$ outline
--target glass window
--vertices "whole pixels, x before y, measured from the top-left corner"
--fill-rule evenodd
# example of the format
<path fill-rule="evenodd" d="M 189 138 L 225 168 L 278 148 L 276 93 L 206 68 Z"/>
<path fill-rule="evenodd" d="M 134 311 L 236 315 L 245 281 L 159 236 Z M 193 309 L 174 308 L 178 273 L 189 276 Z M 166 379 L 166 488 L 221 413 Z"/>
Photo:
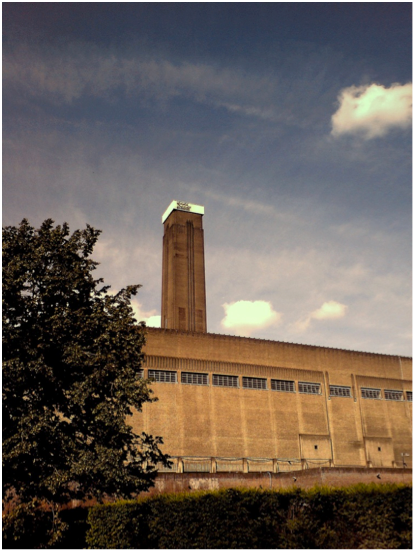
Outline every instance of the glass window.
<path fill-rule="evenodd" d="M 371 399 L 381 399 L 381 391 L 380 389 L 366 388 L 361 388 L 361 394 L 362 398 Z"/>
<path fill-rule="evenodd" d="M 209 383 L 208 374 L 203 373 L 183 372 L 181 374 L 181 383 L 185 384 L 202 385 L 208 385 Z"/>
<path fill-rule="evenodd" d="M 330 396 L 343 397 L 351 397 L 351 387 L 334 385 L 330 385 Z"/>
<path fill-rule="evenodd" d="M 243 378 L 243 388 L 256 389 L 262 389 L 266 390 L 267 388 L 267 383 L 266 379 L 262 378 L 244 377 Z"/>
<path fill-rule="evenodd" d="M 386 400 L 402 401 L 403 399 L 403 391 L 393 390 L 386 390 L 385 388 L 384 392 L 384 396 Z"/>
<path fill-rule="evenodd" d="M 149 374 L 148 377 L 149 379 L 153 379 L 157 382 L 170 383 L 176 383 L 177 381 L 177 372 L 173 371 L 155 370 L 149 370 Z"/>
<path fill-rule="evenodd" d="M 294 381 L 282 380 L 278 380 L 272 379 L 271 382 L 271 389 L 276 391 L 287 392 L 295 392 L 295 383 Z"/>
<path fill-rule="evenodd" d="M 300 393 L 315 394 L 321 394 L 321 387 L 320 383 L 299 382 L 298 385 L 299 391 Z"/>
<path fill-rule="evenodd" d="M 212 377 L 212 382 L 214 386 L 235 387 L 235 388 L 239 387 L 238 380 L 238 376 L 222 375 L 213 374 Z"/>

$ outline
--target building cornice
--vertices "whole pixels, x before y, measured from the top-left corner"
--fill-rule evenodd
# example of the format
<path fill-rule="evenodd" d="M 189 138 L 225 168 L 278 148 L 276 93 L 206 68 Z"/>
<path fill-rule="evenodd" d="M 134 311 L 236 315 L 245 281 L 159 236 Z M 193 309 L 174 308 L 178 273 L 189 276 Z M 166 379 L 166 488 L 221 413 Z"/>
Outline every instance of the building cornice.
<path fill-rule="evenodd" d="M 345 353 L 387 357 L 389 358 L 393 357 L 398 358 L 412 360 L 412 356 L 407 356 L 396 354 L 388 354 L 355 350 L 338 348 L 334 347 L 314 345 L 302 344 L 285 341 L 277 341 L 266 339 L 239 336 L 213 333 L 207 333 L 168 329 L 151 327 L 147 327 L 148 333 L 162 333 L 170 335 L 182 335 L 197 338 L 211 338 L 227 340 L 237 340 L 251 342 L 266 343 L 280 345 L 286 345 L 304 348 L 305 349 L 325 350 L 336 351 Z"/>

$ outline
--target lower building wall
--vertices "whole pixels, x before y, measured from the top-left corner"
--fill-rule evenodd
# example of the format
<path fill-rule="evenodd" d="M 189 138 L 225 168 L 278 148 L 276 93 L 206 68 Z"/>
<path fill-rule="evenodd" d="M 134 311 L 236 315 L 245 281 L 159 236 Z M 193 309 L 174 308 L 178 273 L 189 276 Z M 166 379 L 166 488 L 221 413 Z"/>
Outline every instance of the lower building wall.
<path fill-rule="evenodd" d="M 383 398 L 385 388 L 395 388 L 411 382 L 375 378 L 357 383 L 355 389 L 350 376 L 350 397 L 330 396 L 329 376 L 321 372 L 267 368 L 271 372 L 255 373 L 266 379 L 266 390 L 243 388 L 243 374 L 252 375 L 251 366 L 237 366 L 241 371 L 237 388 L 212 386 L 212 372 L 208 373 L 209 385 L 181 384 L 181 374 L 185 371 L 205 371 L 204 366 L 187 364 L 184 371 L 174 364 L 173 359 L 157 358 L 157 367 L 175 374 L 175 382 L 155 382 L 151 385 L 158 402 L 143 405 L 143 412 L 134 414 L 131 422 L 135 431 L 163 437 L 164 442 L 163 451 L 171 456 L 197 461 L 203 458 L 234 460 L 307 461 L 319 466 L 402 467 L 412 468 L 412 403 L 405 400 L 393 402 Z M 296 391 L 282 392 L 271 390 L 272 377 L 293 380 Z M 320 394 L 305 394 L 298 391 L 300 380 L 320 384 Z M 364 385 L 381 389 L 381 399 L 362 399 L 360 388 Z M 213 372 L 222 368 L 232 374 L 230 366 L 218 364 Z M 148 378 L 150 369 L 146 367 L 143 375 Z M 274 465 L 274 472 L 281 470 Z"/>
<path fill-rule="evenodd" d="M 155 482 L 155 486 L 147 493 L 142 495 L 182 492 L 191 492 L 197 490 L 216 490 L 224 488 L 236 488 L 241 487 L 246 488 L 279 489 L 291 487 L 309 488 L 316 486 L 344 487 L 360 483 L 368 484 L 373 483 L 377 484 L 396 483 L 412 484 L 412 469 L 389 469 L 383 468 L 377 469 L 355 468 L 320 468 L 276 474 L 266 472 L 260 473 L 184 473 L 180 474 L 174 473 L 159 473 Z"/>

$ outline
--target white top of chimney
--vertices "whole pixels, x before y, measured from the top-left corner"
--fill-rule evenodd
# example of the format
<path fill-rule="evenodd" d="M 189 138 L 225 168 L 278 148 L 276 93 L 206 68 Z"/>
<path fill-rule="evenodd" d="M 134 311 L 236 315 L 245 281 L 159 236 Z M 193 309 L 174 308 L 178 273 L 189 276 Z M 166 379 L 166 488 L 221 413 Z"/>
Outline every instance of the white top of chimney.
<path fill-rule="evenodd" d="M 178 210 L 203 215 L 204 213 L 204 206 L 197 205 L 185 202 L 173 200 L 164 213 L 162 217 L 162 222 L 163 224 L 173 210 Z"/>

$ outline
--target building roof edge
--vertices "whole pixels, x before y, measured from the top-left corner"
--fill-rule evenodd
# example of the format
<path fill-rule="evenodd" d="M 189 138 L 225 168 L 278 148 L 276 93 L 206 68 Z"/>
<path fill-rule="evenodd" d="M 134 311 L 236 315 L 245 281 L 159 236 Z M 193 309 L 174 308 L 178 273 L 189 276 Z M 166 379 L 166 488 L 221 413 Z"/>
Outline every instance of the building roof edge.
<path fill-rule="evenodd" d="M 357 354 L 366 354 L 370 355 L 403 358 L 412 360 L 412 357 L 399 354 L 388 354 L 375 352 L 371 352 L 359 350 L 344 349 L 335 347 L 297 343 L 285 341 L 276 341 L 269 339 L 265 339 L 223 334 L 206 332 L 207 333 L 180 330 L 151 327 L 146 327 L 149 333 L 154 332 L 173 334 L 180 334 L 200 337 L 204 338 L 208 337 L 212 337 L 228 339 L 235 339 L 249 341 L 256 341 L 262 343 L 267 343 L 291 345 L 302 347 L 318 349 L 328 349 L 334 351 L 338 351 Z"/>

